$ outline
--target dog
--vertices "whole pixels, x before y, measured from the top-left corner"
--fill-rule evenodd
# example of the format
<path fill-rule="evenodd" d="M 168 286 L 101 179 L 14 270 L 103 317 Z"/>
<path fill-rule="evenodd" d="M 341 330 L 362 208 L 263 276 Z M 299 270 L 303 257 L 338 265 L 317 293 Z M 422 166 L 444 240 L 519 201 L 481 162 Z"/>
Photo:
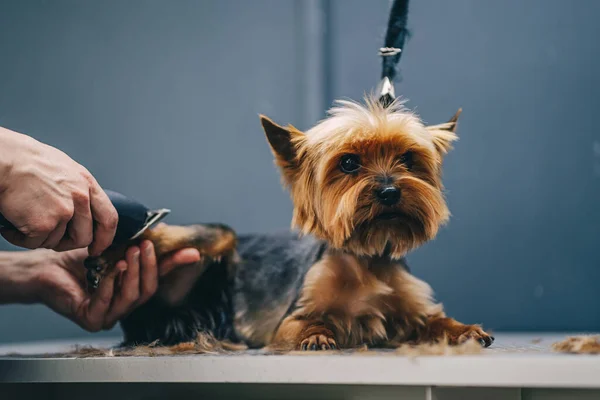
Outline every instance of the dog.
<path fill-rule="evenodd" d="M 126 347 L 156 343 L 167 346 L 195 340 L 199 332 L 209 334 L 218 340 L 242 343 L 252 348 L 310 351 L 349 349 L 366 345 L 374 348 L 393 347 L 408 343 L 446 343 L 452 346 L 473 339 L 486 348 L 495 340 L 478 325 L 466 325 L 446 316 L 442 305 L 434 300 L 430 286 L 410 274 L 405 257 L 407 253 L 435 237 L 439 229 L 449 218 L 442 180 L 442 163 L 457 137 L 455 132 L 461 109 L 446 123 L 428 127 L 398 99 L 386 107 L 370 95 L 362 103 L 341 100 L 330 110 L 327 117 L 308 131 L 302 132 L 290 125 L 284 127 L 261 115 L 260 120 L 284 184 L 289 191 L 294 205 L 291 231 L 285 233 L 239 235 L 223 224 L 202 224 L 183 226 L 164 225 L 147 232 L 140 240 L 152 240 L 159 258 L 181 248 L 196 247 L 203 256 L 203 261 L 176 272 L 160 283 L 156 295 L 121 321 Z M 125 247 L 108 249 L 101 257 L 87 259 L 86 265 L 95 277 L 105 275 L 124 255 Z"/>

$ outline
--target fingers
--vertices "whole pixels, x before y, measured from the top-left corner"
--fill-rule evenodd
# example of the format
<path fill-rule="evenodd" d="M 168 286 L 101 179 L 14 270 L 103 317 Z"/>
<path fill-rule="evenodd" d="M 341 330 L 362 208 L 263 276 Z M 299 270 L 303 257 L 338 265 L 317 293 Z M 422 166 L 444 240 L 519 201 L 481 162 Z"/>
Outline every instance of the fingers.
<path fill-rule="evenodd" d="M 7 240 L 18 246 L 31 249 L 38 248 L 46 248 L 58 251 L 64 251 L 87 247 L 93 240 L 93 224 L 90 203 L 89 191 L 84 192 L 75 192 L 71 194 L 73 203 L 52 208 L 50 204 L 46 205 L 48 209 L 36 210 L 30 210 L 30 214 L 34 217 L 33 221 L 29 221 L 29 225 L 22 225 L 16 224 L 17 229 L 4 232 Z"/>
<path fill-rule="evenodd" d="M 7 205 L 3 208 L 3 212 L 8 214 L 10 218 L 6 217 L 13 225 L 10 230 L 6 229 L 1 232 L 7 241 L 17 246 L 30 249 L 34 249 L 43 247 L 48 248 L 52 248 L 58 244 L 64 235 L 69 222 L 73 216 L 74 210 L 73 204 L 61 199 L 43 199 L 41 205 L 26 199 L 19 199 L 17 194 L 15 195 L 10 194 L 6 197 L 14 197 L 13 203 Z M 33 187 L 34 195 L 40 195 Z"/>
<path fill-rule="evenodd" d="M 148 241 L 143 241 L 139 248 L 135 247 L 128 250 L 126 256 L 127 271 L 122 276 L 122 280 L 109 312 L 105 320 L 105 328 L 109 330 L 120 319 L 124 317 L 136 307 L 143 304 L 151 298 L 157 290 L 158 284 L 158 268 L 153 244 Z"/>
<path fill-rule="evenodd" d="M 140 274 L 140 297 L 137 304 L 139 305 L 144 303 L 152 297 L 158 288 L 158 266 L 155 252 L 153 244 L 148 241 L 146 241 L 141 244 L 141 262 L 142 268 Z"/>
<path fill-rule="evenodd" d="M 45 228 L 37 229 L 35 230 L 26 228 L 14 229 L 2 229 L 0 233 L 7 241 L 13 245 L 29 249 L 46 248 L 53 248 L 60 240 L 63 237 L 66 230 L 68 219 L 66 219 L 61 222 L 60 220 L 57 225 L 46 223 Z"/>
<path fill-rule="evenodd" d="M 153 244 L 149 241 L 144 241 L 137 247 L 132 247 L 126 251 L 125 259 L 118 262 L 110 275 L 104 277 L 98 289 L 89 302 L 85 316 L 86 320 L 85 327 L 89 330 L 110 329 L 121 319 L 131 312 L 136 307 L 148 301 L 158 290 L 159 268 Z M 192 264 L 200 260 L 200 255 L 197 249 L 184 249 L 175 253 L 163 262 L 160 267 L 160 272 L 171 271 L 179 266 Z"/>
<path fill-rule="evenodd" d="M 9 229 L 1 229 L 0 233 L 5 240 L 13 245 L 24 248 L 30 249 L 34 249 L 39 248 L 46 238 L 46 237 L 31 238 L 20 232 L 15 230 Z"/>
<path fill-rule="evenodd" d="M 139 279 L 140 275 L 140 249 L 137 247 L 132 247 L 126 251 L 126 259 L 124 263 L 126 266 L 126 272 L 123 273 L 118 291 L 115 296 L 111 307 L 104 320 L 104 328 L 107 329 L 113 326 L 119 318 L 123 317 L 136 303 L 140 296 L 140 284 Z"/>
<path fill-rule="evenodd" d="M 93 223 L 90 205 L 90 200 L 88 194 L 83 194 L 78 196 L 76 195 L 73 196 L 75 207 L 75 211 L 73 217 L 67 226 L 67 235 L 63 235 L 52 248 L 56 251 L 65 251 L 77 248 L 83 248 L 89 246 L 93 239 Z"/>
<path fill-rule="evenodd" d="M 120 270 L 116 267 L 111 273 L 103 278 L 98 289 L 91 298 L 87 300 L 83 307 L 83 315 L 81 319 L 84 327 L 90 331 L 94 332 L 102 329 L 104 325 L 105 317 L 110 307 L 113 297 L 115 285 L 115 277 L 119 274 Z"/>
<path fill-rule="evenodd" d="M 178 251 L 167 257 L 161 261 L 159 268 L 159 275 L 162 277 L 170 273 L 174 269 L 179 266 L 191 264 L 201 261 L 201 256 L 198 250 L 194 248 L 187 248 Z"/>
<path fill-rule="evenodd" d="M 35 236 L 27 235 L 15 230 L 2 229 L 0 232 L 6 241 L 16 246 L 28 249 L 37 249 L 43 247 L 45 242 L 48 237 L 48 233 L 42 236 Z"/>
<path fill-rule="evenodd" d="M 90 176 L 91 183 L 90 190 L 90 202 L 91 212 L 94 223 L 94 231 L 93 240 L 89 247 L 89 251 L 92 256 L 98 256 L 111 244 L 115 236 L 118 220 L 118 216 L 116 211 L 110 200 L 106 194 L 98 184 L 93 177 Z"/>
<path fill-rule="evenodd" d="M 64 236 L 68 226 L 67 222 L 63 222 L 58 224 L 55 230 L 50 233 L 46 239 L 41 245 L 40 247 L 49 249 L 53 249 L 59 244 L 61 240 Z"/>

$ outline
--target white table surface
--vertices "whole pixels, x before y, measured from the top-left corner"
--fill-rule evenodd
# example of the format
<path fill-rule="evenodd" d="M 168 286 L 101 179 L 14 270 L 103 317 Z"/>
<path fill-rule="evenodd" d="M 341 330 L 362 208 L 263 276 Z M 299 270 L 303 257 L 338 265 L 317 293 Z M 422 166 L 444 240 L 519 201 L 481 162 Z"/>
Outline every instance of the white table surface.
<path fill-rule="evenodd" d="M 0 383 L 34 382 L 59 383 L 85 382 L 90 383 L 147 382 L 301 384 L 382 385 L 516 388 L 587 388 L 600 389 L 600 356 L 556 354 L 549 349 L 551 344 L 565 338 L 567 334 L 506 334 L 496 334 L 496 343 L 479 355 L 409 357 L 389 354 L 317 355 L 264 355 L 249 353 L 230 355 L 200 355 L 145 357 L 55 358 L 35 358 L 40 354 L 67 351 L 75 344 L 83 345 L 110 346 L 118 340 L 72 341 L 14 344 L 0 346 Z M 11 353 L 20 353 L 19 356 L 6 356 Z"/>

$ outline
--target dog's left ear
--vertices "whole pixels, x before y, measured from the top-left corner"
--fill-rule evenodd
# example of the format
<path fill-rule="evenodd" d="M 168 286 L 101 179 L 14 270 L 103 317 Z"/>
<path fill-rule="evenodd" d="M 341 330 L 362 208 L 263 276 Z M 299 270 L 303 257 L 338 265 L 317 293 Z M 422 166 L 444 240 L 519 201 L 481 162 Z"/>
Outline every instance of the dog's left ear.
<path fill-rule="evenodd" d="M 440 155 L 443 156 L 452 149 L 452 143 L 459 139 L 455 132 L 457 127 L 457 121 L 463 109 L 459 109 L 451 119 L 447 123 L 431 126 L 427 126 L 426 129 L 433 135 L 433 142 Z"/>
<path fill-rule="evenodd" d="M 260 115 L 261 123 L 267 137 L 269 143 L 277 162 L 280 167 L 293 168 L 297 166 L 298 160 L 297 147 L 300 141 L 304 138 L 304 134 L 292 126 L 284 127 L 280 126 L 264 115 Z"/>

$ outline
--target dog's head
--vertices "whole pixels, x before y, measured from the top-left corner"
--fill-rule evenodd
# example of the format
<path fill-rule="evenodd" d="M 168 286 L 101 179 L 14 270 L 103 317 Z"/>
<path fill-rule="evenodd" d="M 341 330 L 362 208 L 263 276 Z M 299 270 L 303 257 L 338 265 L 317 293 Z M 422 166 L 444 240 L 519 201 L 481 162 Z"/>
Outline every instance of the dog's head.
<path fill-rule="evenodd" d="M 282 127 L 262 115 L 261 121 L 285 184 L 289 188 L 294 205 L 293 225 L 303 232 L 328 241 L 332 247 L 346 250 L 357 255 L 375 256 L 388 254 L 396 258 L 435 236 L 440 226 L 448 220 L 449 213 L 444 197 L 441 177 L 443 157 L 457 138 L 454 132 L 460 111 L 446 124 L 426 127 L 418 117 L 403 107 L 399 100 L 386 107 L 368 97 L 364 105 L 342 100 L 329 112 L 329 116 L 304 134 L 292 126 Z"/>

